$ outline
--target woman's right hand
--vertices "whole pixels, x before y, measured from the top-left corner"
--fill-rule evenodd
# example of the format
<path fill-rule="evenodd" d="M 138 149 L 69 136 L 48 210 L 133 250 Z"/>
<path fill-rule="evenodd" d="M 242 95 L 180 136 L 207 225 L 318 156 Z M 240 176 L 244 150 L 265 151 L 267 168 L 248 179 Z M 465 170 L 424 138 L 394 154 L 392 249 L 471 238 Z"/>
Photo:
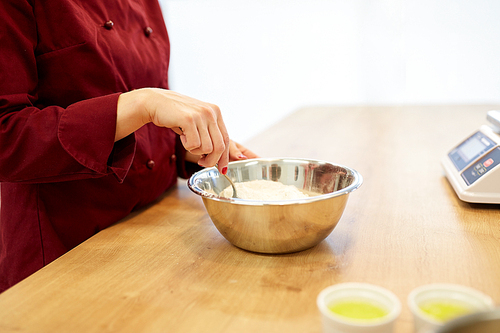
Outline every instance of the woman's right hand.
<path fill-rule="evenodd" d="M 157 126 L 170 128 L 179 135 L 184 148 L 192 154 L 201 156 L 198 162 L 199 166 L 210 167 L 218 163 L 219 171 L 222 172 L 229 162 L 229 136 L 222 117 L 220 110 L 216 105 L 208 103 L 168 90 L 156 88 L 144 88 L 121 94 L 118 100 L 117 115 L 117 123 L 115 135 L 115 142 L 134 132 L 144 125 L 151 122 Z"/>

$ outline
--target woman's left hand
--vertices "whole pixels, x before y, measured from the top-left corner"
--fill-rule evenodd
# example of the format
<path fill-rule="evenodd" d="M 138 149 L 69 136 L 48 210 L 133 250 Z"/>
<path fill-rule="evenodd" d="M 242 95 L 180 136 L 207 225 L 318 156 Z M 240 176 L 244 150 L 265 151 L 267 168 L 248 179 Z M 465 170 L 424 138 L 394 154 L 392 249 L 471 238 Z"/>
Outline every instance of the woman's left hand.
<path fill-rule="evenodd" d="M 230 139 L 229 148 L 229 161 L 235 161 L 248 159 L 260 157 L 253 152 L 242 145 L 231 140 Z M 186 161 L 194 163 L 198 163 L 198 162 L 201 157 L 202 156 L 191 154 L 188 150 L 185 157 Z"/>
<path fill-rule="evenodd" d="M 229 161 L 235 161 L 260 157 L 257 155 L 253 152 L 242 145 L 231 140 L 229 144 Z"/>

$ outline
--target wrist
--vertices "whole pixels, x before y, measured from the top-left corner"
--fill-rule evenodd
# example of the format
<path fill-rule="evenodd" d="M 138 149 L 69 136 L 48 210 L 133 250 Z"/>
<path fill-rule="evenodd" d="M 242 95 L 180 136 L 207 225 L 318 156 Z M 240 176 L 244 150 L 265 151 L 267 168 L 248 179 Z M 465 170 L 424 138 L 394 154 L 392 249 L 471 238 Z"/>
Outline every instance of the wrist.
<path fill-rule="evenodd" d="M 147 100 L 145 88 L 124 93 L 119 96 L 117 106 L 117 118 L 116 123 L 115 142 L 129 135 L 150 121 L 149 115 L 146 108 L 145 103 Z"/>

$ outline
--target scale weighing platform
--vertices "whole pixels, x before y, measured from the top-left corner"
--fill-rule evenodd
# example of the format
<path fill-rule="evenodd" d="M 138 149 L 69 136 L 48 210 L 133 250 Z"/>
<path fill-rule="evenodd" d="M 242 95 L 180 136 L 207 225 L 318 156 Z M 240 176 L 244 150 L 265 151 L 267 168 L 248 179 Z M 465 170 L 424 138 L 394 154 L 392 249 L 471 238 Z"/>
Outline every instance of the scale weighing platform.
<path fill-rule="evenodd" d="M 479 130 L 475 132 L 454 148 L 442 159 L 441 163 L 444 169 L 446 176 L 460 199 L 463 201 L 473 203 L 487 203 L 500 204 L 500 111 L 492 110 L 487 113 L 487 120 L 491 123 L 488 125 L 482 125 Z"/>

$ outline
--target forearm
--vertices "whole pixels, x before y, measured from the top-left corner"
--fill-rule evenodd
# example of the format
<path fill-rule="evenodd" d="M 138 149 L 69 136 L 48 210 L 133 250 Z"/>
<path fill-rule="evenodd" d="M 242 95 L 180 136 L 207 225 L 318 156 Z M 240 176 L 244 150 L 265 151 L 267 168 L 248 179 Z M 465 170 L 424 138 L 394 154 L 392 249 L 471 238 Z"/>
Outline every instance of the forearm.
<path fill-rule="evenodd" d="M 157 126 L 169 128 L 179 135 L 183 146 L 186 150 L 199 157 L 198 163 L 202 166 L 212 166 L 218 163 L 220 170 L 224 170 L 228 162 L 229 138 L 219 109 L 216 105 L 197 100 L 166 89 L 152 88 L 144 88 L 121 94 L 117 105 L 115 141 L 122 139 L 149 122 Z"/>
<path fill-rule="evenodd" d="M 122 93 L 119 97 L 117 105 L 117 113 L 115 137 L 115 142 L 131 134 L 147 123 L 149 122 L 145 110 L 144 103 L 147 93 L 145 90 L 133 90 L 133 91 Z"/>
<path fill-rule="evenodd" d="M 119 167 L 125 171 L 133 158 L 133 153 L 123 159 L 113 158 L 113 165 L 108 164 L 110 154 L 114 148 L 114 132 L 116 125 L 116 108 L 119 97 L 117 93 L 78 102 L 71 105 L 64 109 L 57 106 L 52 106 L 41 109 L 29 107 L 2 117 L 5 126 L 0 136 L 0 181 L 34 183 L 63 181 L 99 177 L 112 173 Z M 127 142 L 120 142 L 121 146 L 131 143 Z M 12 140 L 7 138 L 17 138 Z M 112 165 L 113 170 L 109 169 Z"/>

